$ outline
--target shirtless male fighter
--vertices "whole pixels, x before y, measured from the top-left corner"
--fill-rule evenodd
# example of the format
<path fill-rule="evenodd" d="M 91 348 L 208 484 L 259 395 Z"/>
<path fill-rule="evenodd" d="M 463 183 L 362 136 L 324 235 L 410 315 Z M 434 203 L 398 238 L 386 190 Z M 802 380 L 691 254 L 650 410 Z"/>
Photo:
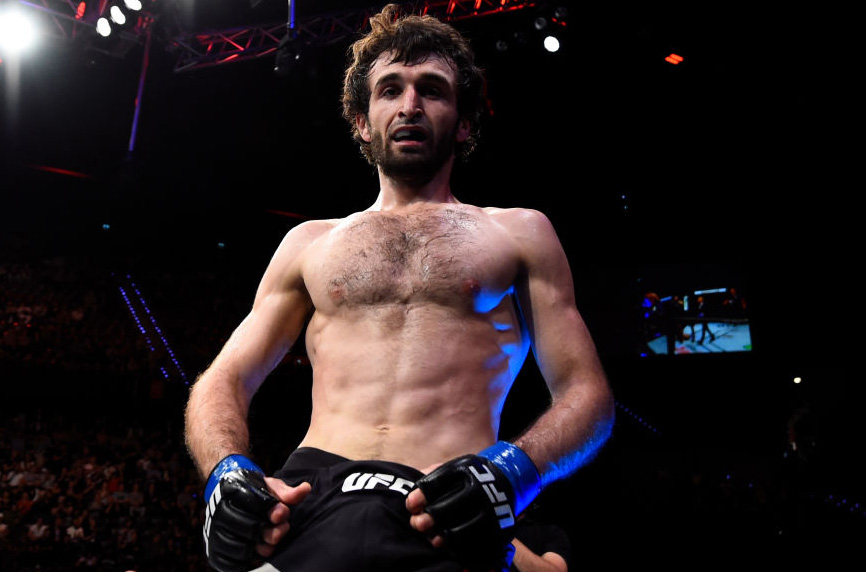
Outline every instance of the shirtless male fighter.
<path fill-rule="evenodd" d="M 251 310 L 191 389 L 186 411 L 186 444 L 206 484 L 205 548 L 210 564 L 221 572 L 251 570 L 290 572 L 447 572 L 506 570 L 511 560 L 514 519 L 549 483 L 568 476 L 591 460 L 612 432 L 614 401 L 594 343 L 576 307 L 572 275 L 566 254 L 547 216 L 534 209 L 480 207 L 461 202 L 452 193 L 450 178 L 454 161 L 473 151 L 483 106 L 483 75 L 465 38 L 451 26 L 431 16 L 407 15 L 391 4 L 370 20 L 370 32 L 353 44 L 343 92 L 344 114 L 365 157 L 378 169 L 379 195 L 369 208 L 340 219 L 307 221 L 289 230 L 262 276 Z M 313 373 L 311 418 L 307 432 L 282 469 L 267 477 L 250 456 L 247 417 L 254 393 L 293 346 L 306 326 L 305 344 Z M 498 440 L 501 413 L 507 395 L 531 348 L 552 397 L 549 407 L 512 442 Z"/>

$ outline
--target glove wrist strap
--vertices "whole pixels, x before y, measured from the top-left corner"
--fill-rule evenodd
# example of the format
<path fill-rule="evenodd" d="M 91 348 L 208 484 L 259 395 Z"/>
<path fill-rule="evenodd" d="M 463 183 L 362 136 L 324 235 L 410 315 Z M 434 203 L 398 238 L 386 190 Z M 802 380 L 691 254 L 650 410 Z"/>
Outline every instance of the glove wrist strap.
<path fill-rule="evenodd" d="M 233 454 L 225 457 L 218 463 L 212 471 L 206 485 L 205 492 L 205 499 L 209 500 L 216 486 L 225 474 L 241 469 L 244 469 L 264 474 L 261 468 L 248 458 L 239 454 Z"/>
<path fill-rule="evenodd" d="M 489 460 L 504 473 L 511 485 L 515 495 L 514 504 L 515 515 L 519 514 L 537 497 L 541 489 L 541 477 L 535 465 L 525 452 L 513 444 L 504 441 L 500 441 L 478 453 L 478 455 Z"/>

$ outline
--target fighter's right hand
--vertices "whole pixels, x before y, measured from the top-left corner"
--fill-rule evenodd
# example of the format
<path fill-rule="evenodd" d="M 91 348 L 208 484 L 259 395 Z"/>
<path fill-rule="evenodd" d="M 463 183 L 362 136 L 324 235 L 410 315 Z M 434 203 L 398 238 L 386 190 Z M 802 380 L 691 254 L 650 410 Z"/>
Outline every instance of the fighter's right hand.
<path fill-rule="evenodd" d="M 203 529 L 207 557 L 211 566 L 219 572 L 239 572 L 251 569 L 258 562 L 272 553 L 274 547 L 288 531 L 289 505 L 298 503 L 309 493 L 310 487 L 305 483 L 297 487 L 290 487 L 278 479 L 266 479 L 262 470 L 251 460 L 241 455 L 230 455 L 218 463 L 209 477 L 205 492 L 207 502 L 205 522 Z"/>

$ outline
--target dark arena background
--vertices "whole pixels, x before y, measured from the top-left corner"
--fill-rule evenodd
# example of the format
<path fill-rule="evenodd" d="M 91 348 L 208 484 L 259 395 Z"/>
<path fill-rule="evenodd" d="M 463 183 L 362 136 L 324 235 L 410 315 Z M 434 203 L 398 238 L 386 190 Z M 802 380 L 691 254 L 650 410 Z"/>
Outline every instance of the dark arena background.
<path fill-rule="evenodd" d="M 645 2 L 634 5 L 478 0 L 405 4 L 449 20 L 469 36 L 488 75 L 490 108 L 475 157 L 455 172 L 454 193 L 464 203 L 538 208 L 551 218 L 569 255 L 580 309 L 592 330 L 618 402 L 613 437 L 592 464 L 542 493 L 541 513 L 569 531 L 574 554 L 573 571 L 648 565 L 699 570 L 725 562 L 799 566 L 818 556 L 823 569 L 861 557 L 866 523 L 860 312 L 858 179 L 853 170 L 851 83 L 858 73 L 838 65 L 847 16 L 789 4 L 774 7 L 723 3 Z M 0 30 L 2 173 L 0 181 L 0 553 L 3 572 L 89 570 L 206 571 L 201 538 L 201 487 L 182 443 L 182 411 L 188 390 L 250 306 L 258 279 L 284 232 L 305 219 L 344 216 L 373 202 L 378 184 L 340 117 L 339 95 L 346 48 L 380 3 L 348 1 L 149 0 L 106 38 L 96 33 L 96 21 L 112 1 L 3 0 L 3 13 L 14 9 L 34 22 L 38 43 L 16 55 L 6 42 L 21 24 Z M 253 457 L 273 471 L 302 437 L 309 415 L 310 366 L 300 346 L 273 373 L 252 404 Z M 512 437 L 544 407 L 549 397 L 530 357 L 506 404 L 502 438 Z M 28 539 L 28 528 L 41 517 L 50 530 L 49 539 Z M 547 32 L 559 35 L 559 51 L 547 53 L 540 44 Z"/>

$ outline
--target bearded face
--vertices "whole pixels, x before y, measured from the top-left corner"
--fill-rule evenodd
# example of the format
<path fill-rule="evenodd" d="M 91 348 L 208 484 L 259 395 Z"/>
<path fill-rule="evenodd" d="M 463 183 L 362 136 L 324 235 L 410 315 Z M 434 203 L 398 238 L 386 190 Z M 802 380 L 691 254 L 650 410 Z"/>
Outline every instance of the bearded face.
<path fill-rule="evenodd" d="M 426 184 L 448 167 L 454 159 L 457 142 L 465 141 L 469 133 L 468 121 L 461 119 L 457 107 L 457 82 L 456 73 L 449 61 L 436 54 L 415 63 L 396 62 L 389 52 L 380 56 L 371 68 L 369 83 L 371 92 L 367 114 L 357 116 L 357 127 L 362 138 L 370 144 L 370 155 L 383 176 L 415 186 Z"/>
<path fill-rule="evenodd" d="M 392 127 L 387 134 L 371 128 L 371 151 L 376 164 L 386 176 L 414 184 L 425 184 L 453 157 L 458 126 L 455 125 L 445 133 L 431 133 L 429 129 L 417 128 L 407 125 L 397 125 Z M 418 145 L 407 146 L 402 143 L 410 140 Z"/>

